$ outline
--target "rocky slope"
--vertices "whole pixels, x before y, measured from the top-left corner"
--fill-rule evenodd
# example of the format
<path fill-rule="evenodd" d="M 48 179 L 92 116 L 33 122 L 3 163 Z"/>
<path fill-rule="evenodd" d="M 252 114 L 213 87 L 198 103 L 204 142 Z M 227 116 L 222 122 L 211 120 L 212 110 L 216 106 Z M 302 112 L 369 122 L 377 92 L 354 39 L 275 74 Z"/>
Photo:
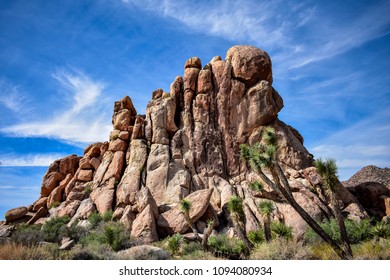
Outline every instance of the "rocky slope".
<path fill-rule="evenodd" d="M 114 211 L 114 218 L 120 220 L 129 229 L 132 237 L 148 243 L 177 232 L 185 233 L 190 230 L 177 204 L 186 196 L 193 204 L 189 214 L 191 219 L 201 233 L 205 229 L 207 220 L 214 219 L 217 232 L 232 232 L 230 219 L 226 204 L 231 196 L 236 195 L 244 199 L 245 231 L 257 230 L 263 219 L 256 206 L 263 199 L 273 200 L 278 208 L 273 218 L 283 220 L 293 227 L 296 235 L 303 234 L 307 225 L 288 204 L 284 203 L 271 188 L 258 193 L 247 186 L 254 180 L 262 180 L 240 160 L 239 145 L 243 143 L 252 144 L 258 141 L 265 126 L 274 127 L 277 133 L 279 149 L 278 157 L 291 185 L 294 198 L 317 220 L 333 215 L 327 199 L 320 188 L 321 180 L 313 165 L 313 157 L 303 145 L 304 140 L 297 130 L 278 119 L 278 113 L 283 107 L 283 99 L 272 86 L 272 66 L 270 58 L 266 52 L 251 46 L 234 46 L 228 50 L 225 60 L 217 56 L 203 66 L 199 58 L 194 57 L 187 60 L 184 66 L 184 75 L 176 77 L 167 93 L 160 88 L 152 93 L 152 99 L 147 106 L 146 115 L 138 115 L 129 96 L 115 102 L 112 120 L 113 128 L 108 142 L 93 144 L 86 148 L 83 157 L 73 155 L 56 161 L 49 168 L 43 179 L 40 196 L 31 206 L 13 209 L 6 213 L 6 220 L 11 223 L 23 220 L 29 223 L 43 223 L 48 218 L 66 215 L 72 216 L 71 225 L 87 218 L 94 210 L 103 213 L 110 210 Z M 342 187 L 340 193 L 344 213 L 358 219 L 366 216 L 364 209 L 346 188 Z"/>
<path fill-rule="evenodd" d="M 366 166 L 360 170 L 349 179 L 342 184 L 347 187 L 347 188 L 358 200 L 368 213 L 378 219 L 382 219 L 390 216 L 390 168 L 381 168 L 374 166 Z"/>

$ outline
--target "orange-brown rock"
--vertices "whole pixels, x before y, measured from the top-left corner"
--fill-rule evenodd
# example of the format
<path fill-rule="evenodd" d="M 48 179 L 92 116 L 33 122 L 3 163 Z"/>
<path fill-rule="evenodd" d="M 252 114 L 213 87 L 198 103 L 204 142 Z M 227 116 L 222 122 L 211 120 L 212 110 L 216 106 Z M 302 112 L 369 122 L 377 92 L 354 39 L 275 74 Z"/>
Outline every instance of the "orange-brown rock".
<path fill-rule="evenodd" d="M 228 50 L 226 57 L 226 61 L 230 62 L 232 66 L 232 73 L 233 77 L 244 82 L 248 88 L 254 85 L 258 82 L 262 80 L 268 81 L 271 85 L 273 81 L 272 74 L 272 67 L 271 60 L 269 56 L 266 52 L 259 49 L 255 47 L 249 46 L 234 46 Z"/>
<path fill-rule="evenodd" d="M 148 205 L 141 213 L 137 215 L 136 219 L 134 220 L 132 224 L 131 237 L 136 238 L 142 242 L 145 243 L 150 243 L 154 242 L 158 240 L 158 237 L 156 229 L 155 217 L 150 205 Z"/>
<path fill-rule="evenodd" d="M 7 222 L 12 222 L 14 221 L 22 218 L 25 217 L 28 212 L 28 209 L 25 207 L 18 207 L 8 210 L 5 214 L 5 218 Z"/>
<path fill-rule="evenodd" d="M 182 213 L 181 213 L 179 205 L 177 205 L 170 210 L 159 215 L 157 222 L 158 228 L 163 234 L 184 233 L 189 229 L 189 225 L 186 222 Z M 210 198 L 213 191 L 212 189 L 207 189 L 194 192 L 187 196 L 187 198 L 190 202 L 192 206 L 189 213 L 190 219 L 194 223 L 205 213 L 208 206 L 210 202 Z"/>

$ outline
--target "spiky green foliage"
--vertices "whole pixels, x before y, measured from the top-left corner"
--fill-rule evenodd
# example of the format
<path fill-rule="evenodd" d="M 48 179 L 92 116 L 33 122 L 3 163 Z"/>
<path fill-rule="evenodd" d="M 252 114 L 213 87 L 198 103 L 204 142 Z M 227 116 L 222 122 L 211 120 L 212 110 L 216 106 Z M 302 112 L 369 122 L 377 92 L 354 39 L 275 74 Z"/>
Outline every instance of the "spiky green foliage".
<path fill-rule="evenodd" d="M 216 253 L 219 253 L 228 257 L 232 256 L 237 257 L 244 253 L 246 249 L 246 245 L 244 241 L 239 239 L 232 238 L 228 238 L 225 234 L 219 234 L 215 236 L 211 236 L 208 241 L 208 244 L 212 250 Z"/>
<path fill-rule="evenodd" d="M 292 233 L 292 227 L 288 226 L 285 224 L 281 222 L 272 222 L 271 225 L 271 229 L 274 234 L 276 234 L 276 236 L 280 238 L 284 238 L 288 240 L 291 240 L 293 236 Z"/>
<path fill-rule="evenodd" d="M 330 192 L 334 193 L 337 191 L 338 183 L 337 172 L 337 167 L 336 163 L 334 159 L 329 159 L 323 160 L 320 158 L 315 161 L 315 165 L 319 174 L 320 174 L 323 179 L 323 185 L 326 192 L 330 193 Z"/>
<path fill-rule="evenodd" d="M 191 207 L 191 201 L 190 203 L 189 199 L 185 198 L 180 202 L 180 211 L 184 213 L 188 213 L 190 211 Z"/>
<path fill-rule="evenodd" d="M 266 127 L 263 132 L 262 134 L 262 138 L 265 142 L 267 145 L 271 145 L 276 146 L 277 141 L 276 132 L 275 134 L 275 129 L 271 127 Z"/>
<path fill-rule="evenodd" d="M 373 236 L 382 238 L 386 238 L 390 237 L 390 224 L 383 222 L 379 222 L 374 226 L 373 227 L 371 232 Z"/>
<path fill-rule="evenodd" d="M 236 215 L 241 216 L 244 214 L 243 211 L 243 203 L 241 198 L 237 196 L 231 196 L 229 200 L 227 206 L 228 210 L 231 215 Z"/>
<path fill-rule="evenodd" d="M 102 216 L 97 212 L 93 212 L 88 218 L 89 224 L 90 222 L 91 228 L 92 228 L 96 227 L 102 220 Z"/>
<path fill-rule="evenodd" d="M 264 167 L 269 168 L 275 159 L 277 151 L 277 140 L 275 132 L 273 128 L 267 127 L 263 132 L 263 137 L 265 144 L 263 144 L 258 142 L 251 146 L 243 144 L 240 145 L 240 152 L 241 156 L 244 160 L 248 160 L 252 168 L 257 169 Z"/>
<path fill-rule="evenodd" d="M 167 248 L 172 254 L 176 254 L 179 251 L 181 242 L 183 237 L 181 234 L 177 233 L 176 234 L 172 236 L 168 239 Z"/>
<path fill-rule="evenodd" d="M 259 192 L 264 190 L 264 187 L 262 183 L 258 181 L 254 181 L 249 184 L 250 190 L 251 188 L 254 192 L 255 191 Z"/>
<path fill-rule="evenodd" d="M 111 210 L 109 210 L 105 212 L 102 216 L 102 218 L 104 222 L 108 222 L 112 220 L 113 215 L 113 211 Z"/>
<path fill-rule="evenodd" d="M 253 245 L 257 245 L 263 242 L 264 242 L 265 238 L 264 231 L 260 230 L 256 230 L 254 231 L 250 231 L 247 235 L 247 236 L 249 240 Z"/>
<path fill-rule="evenodd" d="M 273 202 L 269 200 L 263 200 L 259 202 L 258 208 L 260 212 L 263 216 L 271 215 L 275 209 L 275 206 Z"/>

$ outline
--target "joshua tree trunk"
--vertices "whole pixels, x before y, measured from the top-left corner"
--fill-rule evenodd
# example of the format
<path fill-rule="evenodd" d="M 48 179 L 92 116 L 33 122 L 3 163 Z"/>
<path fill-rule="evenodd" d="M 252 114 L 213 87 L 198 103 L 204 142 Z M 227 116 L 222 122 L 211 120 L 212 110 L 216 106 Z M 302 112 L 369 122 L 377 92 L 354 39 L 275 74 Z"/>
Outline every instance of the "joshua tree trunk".
<path fill-rule="evenodd" d="M 231 214 L 231 218 L 233 225 L 233 226 L 237 233 L 239 238 L 240 239 L 244 241 L 246 246 L 245 255 L 248 255 L 249 253 L 249 249 L 252 248 L 251 244 L 245 234 L 245 231 L 241 222 L 239 218 L 236 214 Z"/>
<path fill-rule="evenodd" d="M 265 218 L 264 216 L 264 232 L 266 241 L 271 241 L 272 237 L 271 230 L 271 217 L 268 213 Z"/>
<path fill-rule="evenodd" d="M 346 254 L 347 259 L 352 259 L 353 257 L 352 251 L 346 229 L 344 221 L 344 217 L 342 215 L 340 208 L 339 202 L 337 198 L 337 194 L 331 191 L 330 196 L 330 202 L 334 211 L 335 217 L 337 221 L 340 230 L 340 234 L 343 250 Z"/>
<path fill-rule="evenodd" d="M 205 250 L 208 250 L 208 239 L 212 232 L 213 228 L 213 223 L 210 223 L 205 230 L 203 236 L 202 241 L 202 245 Z"/>
<path fill-rule="evenodd" d="M 189 213 L 187 212 L 183 212 L 184 217 L 187 223 L 191 229 L 194 234 L 196 238 L 196 239 L 200 239 L 198 232 L 198 231 L 195 226 L 191 220 L 189 216 Z"/>

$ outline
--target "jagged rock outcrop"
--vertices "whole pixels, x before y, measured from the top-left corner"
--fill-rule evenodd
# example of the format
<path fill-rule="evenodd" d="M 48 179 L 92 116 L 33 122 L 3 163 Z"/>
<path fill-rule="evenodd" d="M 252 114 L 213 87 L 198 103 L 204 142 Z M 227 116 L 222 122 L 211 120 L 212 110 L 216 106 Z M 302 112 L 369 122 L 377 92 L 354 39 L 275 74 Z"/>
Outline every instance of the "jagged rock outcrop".
<path fill-rule="evenodd" d="M 246 232 L 256 229 L 264 221 L 257 208 L 259 200 L 268 199 L 275 201 L 277 209 L 274 219 L 283 220 L 294 228 L 295 233 L 302 234 L 307 226 L 290 206 L 285 203 L 278 193 L 266 186 L 264 191 L 256 192 L 249 189 L 249 183 L 261 179 L 240 159 L 239 144 L 253 144 L 260 140 L 262 132 L 266 126 L 274 127 L 278 138 L 278 158 L 291 185 L 294 198 L 317 220 L 333 215 L 327 198 L 321 191 L 321 178 L 313 167 L 313 157 L 303 145 L 303 138 L 297 130 L 278 119 L 278 113 L 284 107 L 282 98 L 272 85 L 272 63 L 267 53 L 252 46 L 235 46 L 228 50 L 225 60 L 217 56 L 204 66 L 198 57 L 189 58 L 184 65 L 184 75 L 176 77 L 167 93 L 160 88 L 152 93 L 152 99 L 147 106 L 145 115 L 138 115 L 129 96 L 115 102 L 112 120 L 113 128 L 108 142 L 92 144 L 85 149 L 83 157 L 72 156 L 53 162 L 44 177 L 40 196 L 30 209 L 32 214 L 49 210 L 47 217 L 70 215 L 72 225 L 79 219 L 86 219 L 94 210 L 103 213 L 112 209 L 115 218 L 123 223 L 133 237 L 147 243 L 176 232 L 185 233 L 191 230 L 179 208 L 179 202 L 186 196 L 192 204 L 189 216 L 196 228 L 202 232 L 208 220 L 212 219 L 218 231 L 228 232 L 232 225 L 226 205 L 231 196 L 236 195 L 243 199 Z M 355 218 L 363 218 L 366 214 L 357 200 L 341 185 L 342 208 Z"/>

